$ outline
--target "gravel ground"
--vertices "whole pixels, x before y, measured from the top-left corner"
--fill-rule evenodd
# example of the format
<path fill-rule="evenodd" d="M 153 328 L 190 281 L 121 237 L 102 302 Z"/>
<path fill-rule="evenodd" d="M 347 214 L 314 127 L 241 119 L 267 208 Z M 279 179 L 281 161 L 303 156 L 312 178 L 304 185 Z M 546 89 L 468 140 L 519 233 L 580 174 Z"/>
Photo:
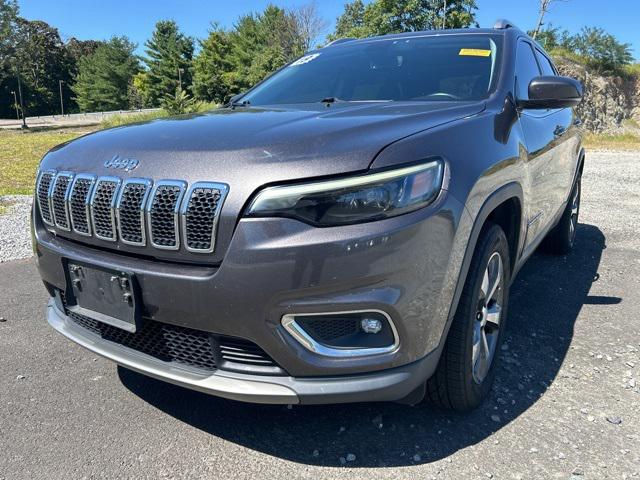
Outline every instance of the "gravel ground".
<path fill-rule="evenodd" d="M 468 415 L 455 415 L 425 406 L 409 407 L 391 404 L 365 404 L 290 408 L 245 404 L 211 397 L 153 380 L 116 366 L 61 338 L 42 320 L 46 296 L 30 259 L 0 265 L 0 330 L 0 478 L 218 478 L 253 479 L 257 478 L 564 479 L 640 478 L 640 236 L 640 154 L 589 153 L 583 183 L 583 206 L 575 251 L 565 257 L 533 256 L 511 288 L 511 308 L 506 346 L 501 352 L 496 385 L 485 405 Z"/>
<path fill-rule="evenodd" d="M 8 207 L 5 213 L 0 215 L 0 263 L 20 259 L 31 257 L 32 253 L 29 220 L 29 212 L 31 207 L 32 199 L 31 195 L 15 195 L 13 196 L 4 196 L 0 197 L 0 205 L 4 205 Z"/>

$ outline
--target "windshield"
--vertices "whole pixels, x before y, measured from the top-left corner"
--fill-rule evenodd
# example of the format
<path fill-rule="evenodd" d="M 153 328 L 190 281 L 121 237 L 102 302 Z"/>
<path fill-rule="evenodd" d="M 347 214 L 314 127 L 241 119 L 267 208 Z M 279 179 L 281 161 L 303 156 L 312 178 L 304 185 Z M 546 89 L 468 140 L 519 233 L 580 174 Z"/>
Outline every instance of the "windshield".
<path fill-rule="evenodd" d="M 495 77 L 501 54 L 502 36 L 489 34 L 457 34 L 409 36 L 403 38 L 376 39 L 367 42 L 347 43 L 321 49 L 308 54 L 293 62 L 256 87 L 240 100 L 253 105 L 266 105 L 350 101 L 467 101 L 484 99 L 494 90 L 496 82 Z"/>

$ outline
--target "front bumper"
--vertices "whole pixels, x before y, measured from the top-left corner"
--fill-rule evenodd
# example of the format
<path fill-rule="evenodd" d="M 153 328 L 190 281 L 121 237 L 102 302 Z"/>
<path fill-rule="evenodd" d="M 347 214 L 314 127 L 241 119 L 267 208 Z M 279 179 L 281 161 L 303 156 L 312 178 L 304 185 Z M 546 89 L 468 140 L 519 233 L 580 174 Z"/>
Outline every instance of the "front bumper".
<path fill-rule="evenodd" d="M 73 340 L 130 368 L 190 387 L 215 393 L 220 384 L 220 395 L 233 398 L 254 381 L 261 387 L 276 388 L 283 396 L 312 398 L 321 394 L 328 398 L 322 402 L 349 401 L 350 395 L 364 399 L 378 385 L 369 385 L 371 379 L 383 378 L 382 383 L 395 386 L 397 392 L 385 394 L 383 400 L 401 398 L 414 383 L 423 381 L 433 370 L 422 365 L 435 362 L 445 329 L 468 235 L 469 217 L 461 204 L 445 193 L 430 207 L 405 215 L 373 223 L 331 228 L 315 228 L 294 220 L 274 218 L 239 220 L 222 264 L 216 266 L 172 263 L 113 251 L 113 245 L 97 248 L 59 237 L 46 230 L 38 219 L 34 218 L 34 245 L 39 272 L 51 292 L 66 289 L 65 264 L 70 261 L 133 273 L 139 283 L 145 319 L 211 333 L 246 339 L 262 348 L 288 376 L 266 376 L 242 374 L 221 370 L 207 378 L 182 374 L 178 378 L 172 369 L 145 359 L 142 367 L 129 359 L 134 353 L 117 349 L 117 356 L 99 341 L 93 341 L 59 312 L 49 314 L 51 324 Z M 394 321 L 399 341 L 398 348 L 384 354 L 350 358 L 333 358 L 310 351 L 299 343 L 280 323 L 287 314 L 329 313 L 356 310 L 375 310 L 385 312 Z M 242 397 L 256 402 L 261 395 L 259 388 Z M 239 393 L 228 385 L 229 379 L 242 380 Z M 414 374 L 419 376 L 410 381 L 405 378 Z M 295 400 L 279 400 L 278 403 L 291 403 Z"/>
<path fill-rule="evenodd" d="M 380 372 L 359 375 L 332 377 L 298 378 L 287 376 L 273 376 L 251 375 L 228 372 L 219 370 L 208 376 L 196 374 L 170 366 L 152 357 L 98 338 L 71 322 L 65 314 L 58 309 L 52 298 L 47 307 L 47 321 L 54 329 L 69 339 L 93 352 L 130 369 L 158 379 L 188 388 L 229 399 L 254 403 L 277 404 L 314 404 L 345 403 L 365 401 L 395 401 L 406 397 L 434 372 L 437 364 L 437 356 L 433 354 L 409 365 Z"/>

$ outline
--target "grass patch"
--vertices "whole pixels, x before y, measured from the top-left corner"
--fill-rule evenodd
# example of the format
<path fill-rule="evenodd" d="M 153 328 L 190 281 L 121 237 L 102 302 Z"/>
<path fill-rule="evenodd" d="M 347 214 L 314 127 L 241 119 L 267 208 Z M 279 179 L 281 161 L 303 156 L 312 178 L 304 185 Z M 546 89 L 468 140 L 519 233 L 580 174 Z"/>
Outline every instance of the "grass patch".
<path fill-rule="evenodd" d="M 607 134 L 587 134 L 584 138 L 584 144 L 586 148 L 594 149 L 617 150 L 640 150 L 640 136 L 629 133 L 615 135 Z"/>
<path fill-rule="evenodd" d="M 37 131 L 0 131 L 0 195 L 23 194 L 29 194 L 33 192 L 36 170 L 40 160 L 48 150 L 57 145 L 77 137 L 86 132 L 64 130 L 50 131 Z"/>
<path fill-rule="evenodd" d="M 141 122 L 166 117 L 169 115 L 163 110 L 159 110 L 157 111 L 140 113 L 123 115 L 115 115 L 103 120 L 100 124 L 100 128 L 108 128 L 126 125 L 132 123 Z"/>

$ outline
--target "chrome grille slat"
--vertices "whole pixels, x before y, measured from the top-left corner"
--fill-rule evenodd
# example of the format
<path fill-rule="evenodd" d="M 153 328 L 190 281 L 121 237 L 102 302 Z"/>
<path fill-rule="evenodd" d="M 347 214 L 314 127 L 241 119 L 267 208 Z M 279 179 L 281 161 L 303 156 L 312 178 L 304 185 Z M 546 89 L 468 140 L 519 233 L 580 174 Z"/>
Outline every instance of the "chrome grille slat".
<path fill-rule="evenodd" d="M 94 234 L 98 239 L 116 242 L 116 237 L 115 204 L 121 180 L 116 177 L 99 177 L 92 194 L 90 204 L 91 218 Z"/>
<path fill-rule="evenodd" d="M 158 249 L 173 250 L 178 250 L 180 246 L 179 225 L 179 217 L 180 207 L 186 188 L 186 183 L 181 181 L 173 180 L 165 180 L 157 183 L 154 187 L 147 208 L 147 218 L 150 241 L 151 245 Z"/>
<path fill-rule="evenodd" d="M 56 173 L 54 170 L 48 170 L 40 173 L 37 183 L 37 190 L 38 204 L 43 222 L 48 225 L 53 226 L 53 219 L 51 209 L 50 197 L 49 195 Z"/>
<path fill-rule="evenodd" d="M 122 242 L 129 245 L 142 246 L 146 245 L 145 216 L 145 209 L 152 182 L 146 179 L 128 179 L 124 181 L 117 201 L 116 212 L 119 237 Z"/>
<path fill-rule="evenodd" d="M 95 175 L 79 174 L 74 179 L 68 201 L 68 207 L 72 230 L 79 235 L 87 236 L 91 236 L 91 231 L 90 210 L 89 206 L 92 192 L 96 179 Z"/>
<path fill-rule="evenodd" d="M 220 211 L 228 190 L 228 186 L 224 184 L 208 182 L 198 182 L 192 185 L 187 195 L 181 212 L 182 222 L 182 231 L 186 249 L 191 252 L 200 253 L 210 253 L 214 252 L 217 226 Z"/>
<path fill-rule="evenodd" d="M 55 226 L 64 231 L 71 231 L 70 222 L 67 202 L 73 180 L 74 174 L 67 172 L 59 172 L 56 176 L 52 186 L 50 189 L 50 205 Z"/>

